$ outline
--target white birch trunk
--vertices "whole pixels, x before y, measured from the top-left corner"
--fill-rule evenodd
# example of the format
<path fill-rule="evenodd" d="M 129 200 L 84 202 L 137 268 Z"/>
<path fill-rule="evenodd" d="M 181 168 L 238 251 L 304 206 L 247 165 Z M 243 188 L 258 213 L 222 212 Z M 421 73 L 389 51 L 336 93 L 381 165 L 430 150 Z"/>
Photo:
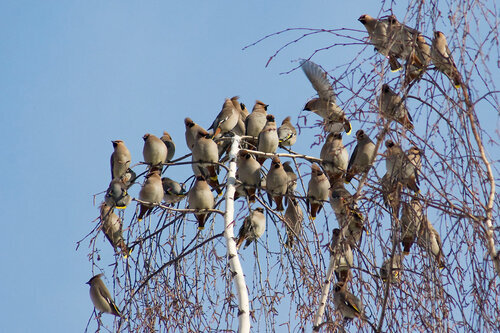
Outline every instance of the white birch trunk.
<path fill-rule="evenodd" d="M 325 310 L 326 304 L 328 297 L 332 278 L 334 269 L 334 256 L 330 256 L 329 266 L 327 272 L 326 280 L 324 282 L 318 309 L 315 318 L 313 326 L 313 332 L 318 332 L 321 324 L 323 315 Z"/>

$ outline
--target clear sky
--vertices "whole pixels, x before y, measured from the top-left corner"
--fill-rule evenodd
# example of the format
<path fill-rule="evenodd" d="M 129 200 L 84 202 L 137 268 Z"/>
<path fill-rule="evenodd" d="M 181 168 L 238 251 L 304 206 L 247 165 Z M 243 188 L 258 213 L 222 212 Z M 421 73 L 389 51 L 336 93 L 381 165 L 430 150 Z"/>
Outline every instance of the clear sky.
<path fill-rule="evenodd" d="M 0 259 L 2 263 L 0 309 L 2 316 L 1 330 L 7 332 L 77 332 L 83 330 L 93 309 L 85 283 L 92 275 L 86 247 L 75 251 L 76 242 L 92 230 L 99 213 L 93 202 L 93 195 L 106 189 L 110 178 L 109 159 L 112 149 L 111 140 L 123 139 L 132 153 L 133 163 L 142 159 L 142 136 L 148 132 L 160 135 L 166 129 L 178 143 L 178 157 L 185 152 L 183 119 L 188 115 L 207 128 L 220 108 L 225 98 L 237 95 L 251 108 L 256 99 L 264 100 L 280 121 L 289 114 L 295 122 L 305 102 L 314 92 L 301 71 L 280 76 L 295 65 L 290 61 L 310 56 L 314 49 L 330 45 L 329 34 L 318 35 L 291 46 L 266 68 L 267 60 L 288 37 L 273 38 L 246 50 L 241 48 L 266 35 L 289 27 L 345 28 L 364 29 L 356 19 L 363 13 L 378 14 L 379 6 L 373 1 L 348 1 L 339 6 L 337 1 L 251 1 L 244 3 L 232 1 L 30 1 L 17 0 L 0 2 L 0 86 L 2 162 L 0 169 L 3 176 L 1 190 L 3 239 L 0 243 Z M 342 53 L 337 49 L 319 54 L 314 60 L 328 68 L 344 62 L 362 49 L 363 45 L 353 45 L 351 50 Z M 306 150 L 313 141 L 312 132 L 306 132 L 305 139 L 295 149 Z M 308 153 L 319 155 L 317 147 Z M 491 117 L 494 126 L 498 119 Z"/>

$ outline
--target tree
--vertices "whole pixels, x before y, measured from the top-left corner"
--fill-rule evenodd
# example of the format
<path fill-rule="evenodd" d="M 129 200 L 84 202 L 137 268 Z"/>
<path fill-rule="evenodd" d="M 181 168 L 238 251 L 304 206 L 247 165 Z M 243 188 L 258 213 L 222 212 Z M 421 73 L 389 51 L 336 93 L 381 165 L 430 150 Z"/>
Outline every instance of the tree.
<path fill-rule="evenodd" d="M 429 45 L 437 26 L 445 24 L 451 28 L 444 32 L 461 76 L 460 89 L 454 89 L 452 81 L 431 63 L 420 79 L 403 87 L 406 70 L 390 74 L 388 60 L 372 49 L 364 30 L 338 29 L 332 30 L 299 28 L 282 31 L 265 37 L 270 38 L 280 34 L 300 34 L 277 50 L 268 63 L 274 60 L 283 49 L 315 34 L 332 34 L 332 45 L 312 52 L 310 59 L 318 53 L 367 45 L 347 64 L 321 64 L 335 67 L 329 71 L 343 108 L 354 129 L 363 129 L 374 142 L 377 155 L 370 170 L 356 176 L 346 188 L 353 196 L 348 209 L 359 211 L 364 227 L 361 243 L 352 244 L 354 262 L 346 288 L 364 302 L 366 319 L 344 320 L 332 301 L 333 286 L 337 281 L 333 274 L 335 263 L 329 249 L 332 232 L 341 223 L 327 202 L 316 220 L 306 217 L 299 232 L 267 199 L 265 191 L 259 191 L 254 205 L 241 198 L 234 202 L 235 219 L 231 216 L 235 166 L 237 150 L 242 148 L 262 156 L 243 144 L 251 138 L 235 136 L 219 141 L 233 144 L 230 153 L 220 163 L 219 181 L 225 189 L 210 217 L 206 230 L 193 234 L 195 218 L 183 199 L 178 206 L 157 205 L 146 221 L 138 222 L 135 215 L 129 218 L 124 236 L 132 254 L 125 259 L 117 253 L 112 279 L 127 320 L 117 319 L 113 329 L 182 331 L 235 330 L 248 314 L 255 329 L 302 331 L 313 328 L 324 331 L 353 327 L 366 331 L 494 330 L 498 327 L 500 258 L 497 251 L 499 206 L 494 173 L 499 174 L 488 153 L 488 146 L 496 147 L 490 135 L 481 128 L 480 121 L 483 110 L 499 111 L 498 94 L 495 90 L 492 58 L 498 59 L 498 27 L 493 3 L 453 1 L 447 4 L 412 1 L 399 21 L 423 33 Z M 388 139 L 407 150 L 415 146 L 422 152 L 419 191 L 411 190 L 399 176 L 387 184 L 384 180 Z M 250 208 L 265 207 L 268 221 L 266 233 L 250 255 L 250 249 L 236 251 L 232 229 L 241 225 Z M 428 220 L 441 236 L 443 265 L 430 248 L 430 228 L 420 226 L 410 253 L 397 263 L 403 251 L 401 226 L 405 223 L 404 211 L 412 216 L 428 216 L 417 220 L 426 227 Z M 312 162 L 324 162 L 316 157 L 279 149 L 278 157 L 289 162 L 298 177 L 296 192 L 288 194 L 288 198 L 296 198 L 305 213 L 309 167 Z M 399 95 L 413 118 L 414 130 L 380 116 L 380 94 L 384 83 Z M 90 260 L 100 267 L 95 239 L 100 236 L 99 224 L 90 235 Z M 188 155 L 166 163 L 168 177 L 174 165 L 192 164 Z M 383 1 L 379 17 L 392 14 L 392 4 Z M 326 135 L 321 124 L 317 124 L 317 144 L 323 144 Z M 306 114 L 298 119 L 299 132 L 311 118 Z M 238 264 L 243 253 L 246 288 Z M 284 246 L 290 236 L 297 240 L 291 249 Z M 413 199 L 422 206 L 421 214 L 412 205 Z M 386 281 L 380 278 L 382 266 L 386 268 Z M 244 305 L 248 287 L 249 311 Z M 356 141 L 344 135 L 344 144 Z M 189 189 L 192 182 L 188 179 L 184 182 Z M 224 228 L 221 223 L 225 211 Z"/>

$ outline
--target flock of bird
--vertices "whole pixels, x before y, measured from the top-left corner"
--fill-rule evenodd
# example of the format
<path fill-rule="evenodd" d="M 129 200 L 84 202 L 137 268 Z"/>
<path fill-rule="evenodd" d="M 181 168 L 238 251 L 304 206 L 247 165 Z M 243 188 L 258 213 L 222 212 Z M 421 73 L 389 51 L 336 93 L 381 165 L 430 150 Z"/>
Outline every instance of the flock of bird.
<path fill-rule="evenodd" d="M 175 152 L 175 143 L 166 131 L 160 139 L 152 134 L 144 134 L 143 158 L 149 169 L 139 193 L 139 211 L 137 217 L 139 221 L 148 216 L 155 206 L 163 202 L 172 206 L 187 197 L 189 209 L 194 209 L 199 229 L 203 229 L 209 213 L 205 210 L 214 208 L 215 202 L 213 191 L 220 195 L 224 186 L 219 183 L 218 175 L 220 163 L 225 161 L 223 157 L 235 135 L 242 137 L 241 146 L 237 158 L 237 182 L 235 199 L 246 198 L 250 207 L 255 203 L 257 191 L 266 191 L 270 206 L 279 212 L 285 211 L 283 218 L 287 231 L 286 245 L 290 248 L 299 236 L 304 215 L 297 200 L 302 198 L 296 195 L 297 178 L 291 161 L 283 163 L 275 153 L 279 147 L 290 147 L 296 142 L 297 132 L 288 116 L 277 128 L 275 117 L 267 113 L 268 105 L 257 100 L 251 113 L 236 97 L 225 100 L 221 110 L 207 131 L 189 118 L 185 118 L 185 141 L 190 150 L 195 181 L 190 190 L 185 192 L 184 186 L 167 177 L 161 177 L 165 164 L 172 163 Z M 356 203 L 357 199 L 343 186 L 354 178 L 369 171 L 376 157 L 376 145 L 362 129 L 356 132 L 356 145 L 350 157 L 342 142 L 342 132 L 350 133 L 352 127 L 343 110 L 336 103 L 336 95 L 324 69 L 309 60 L 301 60 L 301 67 L 319 96 L 307 102 L 304 109 L 315 113 L 323 119 L 324 129 L 328 134 L 320 153 L 319 164 L 313 163 L 305 201 L 309 216 L 314 219 L 325 203 L 329 201 L 338 222 L 338 228 L 333 229 L 331 242 L 329 248 L 337 282 L 334 288 L 334 304 L 345 319 L 366 318 L 361 301 L 345 287 L 352 277 L 353 249 L 358 249 L 364 229 L 365 218 Z M 419 195 L 419 174 L 421 166 L 421 152 L 417 146 L 404 152 L 400 144 L 388 139 L 385 143 L 386 172 L 381 181 L 381 192 L 385 203 L 394 218 L 399 219 L 399 235 L 404 250 L 383 262 L 379 275 L 385 281 L 398 282 L 403 265 L 403 260 L 415 242 L 425 251 L 433 256 L 439 268 L 444 268 L 440 237 L 425 215 L 425 203 Z M 400 60 L 406 61 L 403 87 L 420 78 L 432 62 L 437 70 L 447 75 L 457 88 L 463 83 L 453 60 L 444 35 L 436 31 L 430 47 L 421 33 L 399 22 L 393 15 L 377 19 L 363 14 L 358 20 L 365 26 L 374 49 L 388 58 L 391 71 L 402 69 Z M 127 257 L 130 253 L 122 234 L 122 221 L 113 209 L 125 209 L 132 199 L 127 191 L 139 177 L 130 169 L 131 155 L 123 141 L 117 139 L 113 144 L 114 150 L 111 156 L 111 181 L 100 209 L 101 229 L 115 250 Z M 413 131 L 412 120 L 402 98 L 387 85 L 383 84 L 378 98 L 380 115 L 388 120 L 401 124 L 406 130 Z M 236 242 L 238 250 L 246 240 L 245 247 L 262 236 L 266 228 L 265 208 L 259 207 L 251 210 L 240 229 Z M 122 316 L 98 274 L 89 281 L 92 302 L 98 311 Z M 409 202 L 401 200 L 404 188 L 415 193 L 404 196 Z M 272 161 L 267 173 L 263 165 L 270 157 Z"/>

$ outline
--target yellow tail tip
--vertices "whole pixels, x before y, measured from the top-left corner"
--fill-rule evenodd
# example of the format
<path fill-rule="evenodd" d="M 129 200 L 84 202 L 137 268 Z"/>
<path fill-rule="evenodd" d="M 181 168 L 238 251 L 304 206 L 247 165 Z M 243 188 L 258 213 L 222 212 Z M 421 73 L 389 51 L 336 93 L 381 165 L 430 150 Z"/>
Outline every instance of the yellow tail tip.
<path fill-rule="evenodd" d="M 350 135 L 352 131 L 352 129 L 351 129 L 345 133 L 348 135 Z"/>
<path fill-rule="evenodd" d="M 398 68 L 394 70 L 390 69 L 392 70 L 390 71 L 394 73 L 402 70 L 402 67 L 401 67 L 399 68 Z"/>
<path fill-rule="evenodd" d="M 203 229 L 204 231 L 204 227 L 200 227 L 199 225 L 198 230 L 202 231 Z"/>
<path fill-rule="evenodd" d="M 143 220 L 142 218 L 138 218 L 138 220 L 139 222 Z"/>
<path fill-rule="evenodd" d="M 125 206 L 116 206 L 117 209 L 124 209 L 127 207 Z"/>

